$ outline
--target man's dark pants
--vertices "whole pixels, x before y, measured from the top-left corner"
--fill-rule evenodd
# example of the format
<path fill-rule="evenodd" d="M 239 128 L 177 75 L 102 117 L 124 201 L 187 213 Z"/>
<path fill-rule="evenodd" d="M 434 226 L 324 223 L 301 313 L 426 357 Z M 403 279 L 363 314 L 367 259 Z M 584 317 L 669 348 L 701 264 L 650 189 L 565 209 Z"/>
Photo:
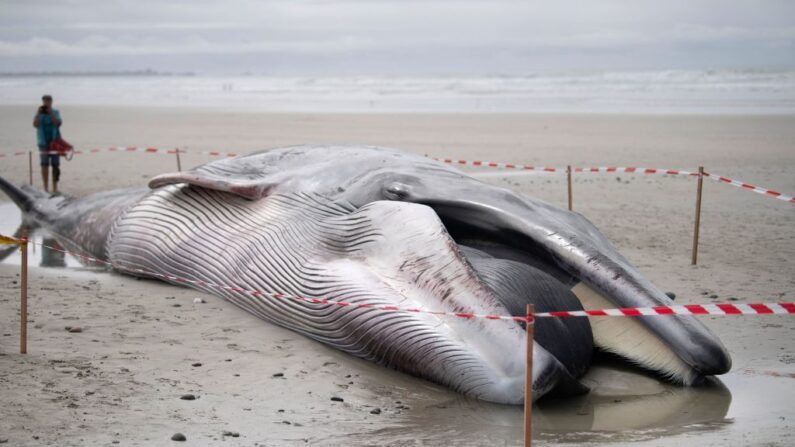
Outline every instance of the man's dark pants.
<path fill-rule="evenodd" d="M 56 184 L 59 180 L 60 176 L 60 157 L 57 153 L 55 154 L 50 154 L 47 146 L 43 146 L 39 145 L 40 157 L 40 166 L 44 168 L 52 166 L 53 174 L 53 180 Z"/>

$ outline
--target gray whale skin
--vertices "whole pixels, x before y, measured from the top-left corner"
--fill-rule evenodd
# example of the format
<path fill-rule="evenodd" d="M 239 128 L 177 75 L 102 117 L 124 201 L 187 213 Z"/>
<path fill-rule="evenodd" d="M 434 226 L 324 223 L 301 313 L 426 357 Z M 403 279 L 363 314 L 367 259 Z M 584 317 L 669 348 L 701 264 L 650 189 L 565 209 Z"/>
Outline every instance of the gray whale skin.
<path fill-rule="evenodd" d="M 534 303 L 537 311 L 669 305 L 673 302 L 639 273 L 584 216 L 474 179 L 454 168 L 408 152 L 368 146 L 303 146 L 274 149 L 208 163 L 187 171 L 158 175 L 144 188 L 102 192 L 82 198 L 51 197 L 27 187 L 18 188 L 0 178 L 0 188 L 22 208 L 27 224 L 44 228 L 69 250 L 112 261 L 120 273 L 146 277 L 149 272 L 268 292 L 437 311 L 524 315 L 526 303 Z M 417 376 L 481 400 L 518 405 L 524 401 L 525 329 L 521 322 L 453 318 L 424 313 L 389 312 L 252 295 L 192 283 L 191 287 L 214 294 L 262 318 L 350 354 Z M 537 319 L 534 345 L 533 398 L 588 392 L 578 380 L 589 368 L 594 349 L 611 352 L 684 387 L 699 383 L 703 377 L 729 371 L 732 361 L 719 339 L 692 316 L 665 317 Z"/>

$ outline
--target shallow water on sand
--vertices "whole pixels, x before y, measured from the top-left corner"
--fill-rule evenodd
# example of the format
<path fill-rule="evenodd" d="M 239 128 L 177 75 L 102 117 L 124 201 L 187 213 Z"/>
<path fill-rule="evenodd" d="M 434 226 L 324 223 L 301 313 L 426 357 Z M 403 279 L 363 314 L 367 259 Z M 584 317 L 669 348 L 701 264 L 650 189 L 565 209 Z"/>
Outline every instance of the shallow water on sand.
<path fill-rule="evenodd" d="M 544 444 L 592 443 L 631 444 L 646 441 L 653 445 L 704 442 L 711 444 L 734 438 L 735 434 L 752 432 L 754 427 L 764 427 L 790 415 L 791 393 L 781 392 L 781 387 L 789 387 L 791 379 L 754 374 L 743 370 L 725 375 L 720 380 L 710 379 L 702 386 L 687 388 L 663 383 L 639 369 L 618 363 L 613 359 L 600 357 L 582 381 L 593 389 L 589 394 L 571 398 L 546 397 L 533 407 L 534 438 Z M 427 387 L 438 388 L 417 379 L 417 385 L 412 391 L 396 383 L 392 393 L 411 407 L 397 417 L 383 419 L 381 423 L 364 427 L 351 420 L 332 421 L 314 434 L 327 443 L 364 443 L 412 445 L 417 443 L 433 445 L 517 445 L 521 443 L 523 419 L 522 408 L 480 402 L 449 392 L 433 391 L 424 396 L 422 390 Z M 30 265 L 60 269 L 68 275 L 85 269 L 76 258 L 41 246 L 58 244 L 38 231 L 33 237 Z M 12 236 L 20 222 L 20 213 L 12 203 L 0 203 L 0 234 Z M 19 252 L 6 253 L 2 263 L 20 264 Z M 98 271 L 90 274 L 100 278 L 108 273 Z M 368 370 L 380 375 L 379 367 Z M 388 382 L 390 375 L 385 373 L 382 378 Z M 389 383 L 379 385 L 389 387 Z"/>
<path fill-rule="evenodd" d="M 32 242 L 29 248 L 29 266 L 60 268 L 79 268 L 83 266 L 77 258 L 57 250 L 63 250 L 56 240 L 43 231 L 33 231 L 30 237 Z M 21 215 L 17 207 L 13 203 L 8 202 L 0 204 L 0 234 L 7 236 L 15 236 L 21 222 Z M 17 265 L 21 262 L 20 252 L 13 246 L 0 246 L 0 261 Z"/>

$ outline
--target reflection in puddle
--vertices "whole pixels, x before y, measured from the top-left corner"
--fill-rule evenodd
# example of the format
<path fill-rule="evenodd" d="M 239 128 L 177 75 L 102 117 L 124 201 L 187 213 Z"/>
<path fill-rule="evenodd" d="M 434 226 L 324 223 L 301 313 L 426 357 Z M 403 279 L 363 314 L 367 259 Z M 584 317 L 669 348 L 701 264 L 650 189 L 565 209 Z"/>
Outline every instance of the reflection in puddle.
<path fill-rule="evenodd" d="M 732 399 L 731 393 L 719 380 L 712 379 L 702 386 L 688 388 L 660 382 L 644 372 L 609 359 L 599 358 L 583 380 L 593 389 L 589 394 L 570 398 L 557 398 L 549 396 L 534 404 L 533 417 L 534 438 L 547 443 L 618 442 L 631 443 L 674 436 L 688 432 L 712 432 L 723 429 L 733 422 L 727 416 Z M 331 443 L 356 441 L 369 442 L 378 438 L 378 444 L 387 445 L 404 443 L 410 446 L 417 439 L 432 445 L 516 445 L 523 432 L 523 407 L 492 404 L 467 398 L 445 390 L 442 394 L 450 399 L 438 400 L 438 389 L 423 393 L 420 388 L 405 401 L 412 409 L 392 417 L 389 423 L 374 430 L 334 436 L 323 440 Z"/>
<path fill-rule="evenodd" d="M 44 245 L 58 249 L 63 249 L 55 240 L 43 230 L 38 229 L 31 232 L 29 236 L 34 243 L 29 245 L 29 265 L 34 266 L 60 268 L 68 267 L 72 268 L 85 267 L 80 261 L 72 256 L 44 246 Z M 11 202 L 0 203 L 0 234 L 20 237 L 19 227 L 21 222 L 21 215 L 19 209 Z M 0 246 L 0 262 L 18 265 L 21 261 L 18 246 Z"/>
<path fill-rule="evenodd" d="M 708 379 L 705 384 L 695 387 L 684 387 L 664 383 L 633 367 L 609 360 L 599 360 L 582 380 L 593 390 L 588 394 L 564 400 L 549 399 L 538 403 L 538 411 L 534 411 L 534 424 L 548 435 L 541 437 L 574 442 L 583 436 L 582 432 L 592 432 L 587 438 L 593 441 L 595 433 L 601 433 L 604 438 L 616 439 L 614 433 L 623 431 L 622 440 L 636 440 L 680 433 L 686 431 L 720 429 L 730 422 L 726 417 L 732 400 L 732 395 L 726 386 L 715 378 Z"/>
<path fill-rule="evenodd" d="M 64 248 L 53 238 L 45 238 L 42 239 L 40 263 L 40 267 L 65 267 L 67 266 L 65 258 L 66 254 L 63 252 Z"/>

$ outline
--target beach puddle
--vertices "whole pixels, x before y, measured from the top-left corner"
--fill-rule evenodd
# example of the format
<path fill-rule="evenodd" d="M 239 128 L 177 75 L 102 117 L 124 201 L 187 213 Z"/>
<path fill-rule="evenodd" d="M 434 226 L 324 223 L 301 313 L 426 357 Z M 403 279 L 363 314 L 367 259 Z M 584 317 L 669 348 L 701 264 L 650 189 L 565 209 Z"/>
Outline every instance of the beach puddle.
<path fill-rule="evenodd" d="M 540 438 L 568 442 L 620 441 L 627 442 L 639 441 L 677 434 L 688 431 L 708 431 L 721 429 L 732 422 L 727 417 L 732 401 L 732 393 L 719 379 L 711 378 L 701 385 L 694 387 L 683 387 L 663 382 L 646 372 L 612 359 L 599 359 L 581 381 L 591 388 L 591 392 L 585 395 L 566 399 L 547 399 L 537 403 L 538 411 L 534 413 L 534 423 L 543 433 Z"/>
<path fill-rule="evenodd" d="M 57 250 L 64 250 L 44 229 L 33 230 L 30 238 L 32 242 L 29 246 L 29 265 L 33 266 L 53 268 L 81 268 L 85 267 L 77 258 Z M 7 236 L 14 236 L 21 222 L 21 214 L 18 208 L 11 202 L 0 203 L 0 234 Z M 0 262 L 19 265 L 21 261 L 20 253 L 16 246 L 6 245 L 0 247 Z"/>
<path fill-rule="evenodd" d="M 565 398 L 547 396 L 535 404 L 533 410 L 534 440 L 544 444 L 614 443 L 633 443 L 692 433 L 706 434 L 719 432 L 734 423 L 728 414 L 732 404 L 732 395 L 728 388 L 717 379 L 710 379 L 699 387 L 684 387 L 661 382 L 643 371 L 611 358 L 599 357 L 583 380 L 592 390 L 586 395 Z M 432 445 L 515 445 L 523 437 L 523 408 L 482 402 L 451 392 L 443 393 L 450 398 L 438 400 L 438 393 L 428 392 L 429 396 L 421 396 L 415 391 L 405 402 L 413 409 L 373 432 L 332 436 L 325 440 L 332 441 L 378 439 L 378 445 L 410 443 L 412 439 L 420 439 Z"/>

